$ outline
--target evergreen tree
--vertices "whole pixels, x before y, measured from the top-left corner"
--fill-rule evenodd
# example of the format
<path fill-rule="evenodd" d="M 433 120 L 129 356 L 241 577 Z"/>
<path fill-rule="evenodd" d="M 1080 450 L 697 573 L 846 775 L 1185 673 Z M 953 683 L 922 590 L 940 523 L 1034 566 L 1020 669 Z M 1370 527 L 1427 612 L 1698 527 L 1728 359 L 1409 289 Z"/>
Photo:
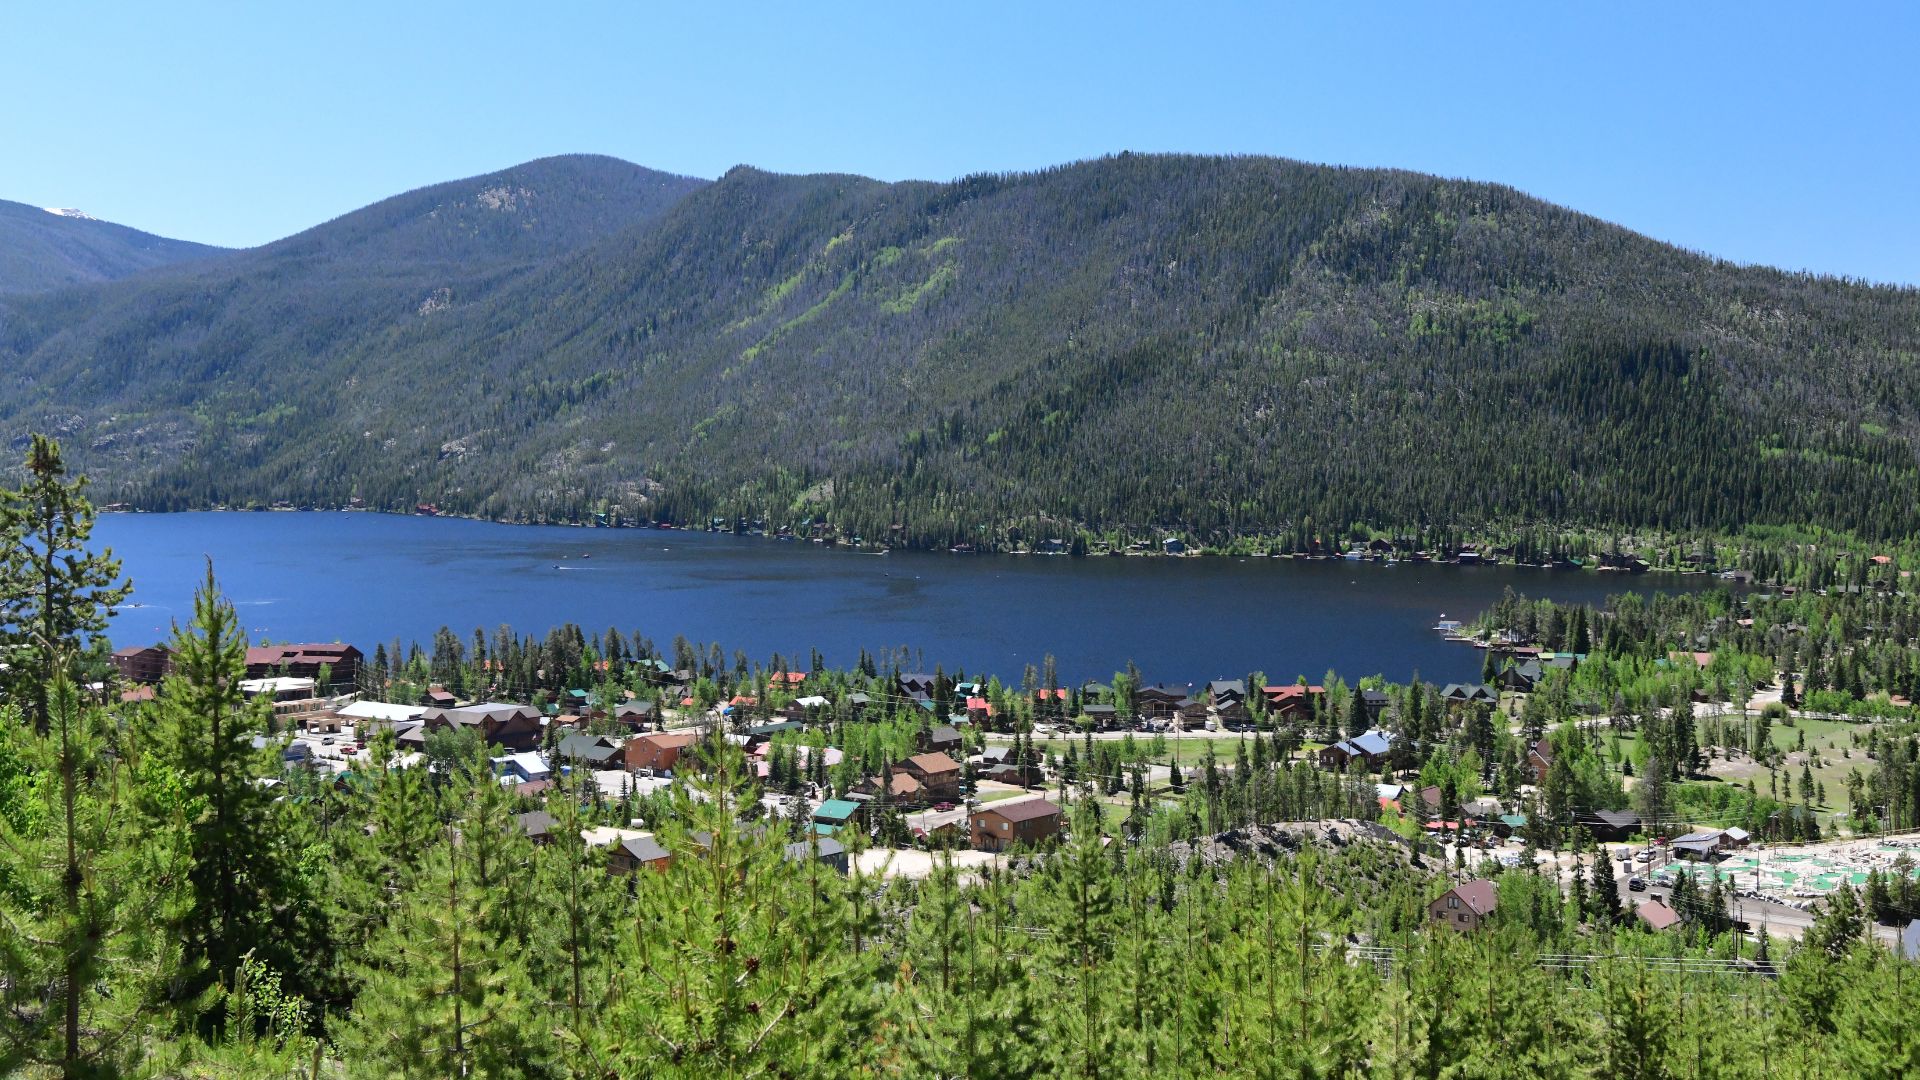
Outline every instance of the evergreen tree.
<path fill-rule="evenodd" d="M 141 1058 L 169 985 L 180 964 L 178 947 L 165 930 L 185 899 L 186 848 L 180 825 L 137 838 L 127 824 L 131 814 L 125 769 L 108 754 L 110 722 L 100 711 L 84 707 L 59 661 L 45 699 L 47 734 L 16 734 L 18 714 L 0 714 L 1 741 L 24 739 L 23 756 L 38 777 L 28 798 L 12 803 L 0 822 L 0 999 L 0 1074 L 19 1075 L 42 1071 L 68 1078 L 119 1076 Z"/>
<path fill-rule="evenodd" d="M 233 606 L 219 594 L 210 569 L 196 596 L 193 622 L 176 628 L 172 641 L 173 667 L 143 741 L 148 753 L 147 765 L 165 780 L 143 784 L 142 811 L 154 827 L 164 828 L 176 810 L 186 813 L 190 838 L 192 903 L 177 926 L 192 973 L 184 989 L 197 994 L 211 981 L 229 985 L 243 957 L 254 953 L 282 972 L 300 962 L 300 945 L 287 921 L 303 907 L 289 853 L 283 845 L 289 833 L 274 792 L 259 781 L 279 775 L 279 754 L 270 746 L 256 748 L 253 739 L 269 732 L 271 699 L 263 696 L 248 703 L 241 692 L 246 646 Z"/>
<path fill-rule="evenodd" d="M 114 610 L 131 592 L 131 584 L 120 578 L 120 564 L 110 551 L 87 551 L 95 513 L 85 496 L 86 478 L 69 479 L 58 442 L 34 433 L 25 459 L 26 483 L 18 490 L 0 489 L 0 661 L 0 687 L 38 728 L 45 730 L 49 692 L 56 674 L 77 677 L 72 665 L 88 638 L 97 644 Z M 71 670 L 55 672 L 55 657 L 67 658 Z"/>

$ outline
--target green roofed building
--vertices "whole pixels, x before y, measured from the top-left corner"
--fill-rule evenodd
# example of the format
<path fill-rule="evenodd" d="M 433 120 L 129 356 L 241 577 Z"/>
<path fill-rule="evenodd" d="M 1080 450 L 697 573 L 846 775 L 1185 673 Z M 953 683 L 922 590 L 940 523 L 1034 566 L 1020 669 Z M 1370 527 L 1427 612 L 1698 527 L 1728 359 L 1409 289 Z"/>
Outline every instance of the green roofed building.
<path fill-rule="evenodd" d="M 838 827 L 845 824 L 853 819 L 861 810 L 861 804 L 846 799 L 834 799 L 823 803 L 813 814 L 814 823 Z"/>

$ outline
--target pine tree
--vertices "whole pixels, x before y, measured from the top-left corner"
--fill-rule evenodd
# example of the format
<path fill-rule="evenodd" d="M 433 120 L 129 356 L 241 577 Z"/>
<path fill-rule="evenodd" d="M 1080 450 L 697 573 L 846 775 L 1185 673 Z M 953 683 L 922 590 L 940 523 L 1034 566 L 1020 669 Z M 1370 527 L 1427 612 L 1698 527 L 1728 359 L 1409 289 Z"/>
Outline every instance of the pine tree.
<path fill-rule="evenodd" d="M 179 949 L 163 929 L 183 904 L 186 881 L 185 837 L 180 826 L 134 838 L 125 771 L 108 753 L 110 721 L 97 710 L 83 707 L 61 661 L 53 664 L 45 735 L 16 734 L 18 714 L 0 714 L 5 740 L 24 739 L 23 756 L 40 777 L 30 798 L 0 817 L 0 957 L 0 1073 L 13 1076 L 41 1069 L 69 1078 L 118 1076 L 142 1055 L 144 1031 L 155 1022 L 169 983 L 180 969 Z"/>
<path fill-rule="evenodd" d="M 259 782 L 280 772 L 277 751 L 255 747 L 252 739 L 269 731 L 269 698 L 246 702 L 239 686 L 245 674 L 245 643 L 233 606 L 219 595 L 210 569 L 196 596 L 193 622 L 175 630 L 171 645 L 174 665 L 142 742 L 149 767 L 167 779 L 143 784 L 142 809 L 148 820 L 161 828 L 177 809 L 188 813 L 193 901 L 177 928 L 194 972 L 185 989 L 191 995 L 211 982 L 230 983 L 243 957 L 256 952 L 271 966 L 283 972 L 299 961 L 300 942 L 291 939 L 284 918 L 295 911 L 299 886 L 282 843 L 287 829 L 273 791 Z"/>
<path fill-rule="evenodd" d="M 104 631 L 115 607 L 130 595 L 132 585 L 120 578 L 120 564 L 110 550 L 87 551 L 95 513 L 85 496 L 86 478 L 69 479 L 58 442 L 34 433 L 25 459 L 26 483 L 18 490 L 0 489 L 0 658 L 6 659 L 0 685 L 34 725 L 45 731 L 49 693 L 55 677 L 54 658 L 63 656 L 70 664 L 69 678 L 84 641 Z"/>
<path fill-rule="evenodd" d="M 506 880 L 483 886 L 478 842 L 481 831 L 494 825 L 472 810 L 445 824 L 394 902 L 392 917 L 371 942 L 357 968 L 359 990 L 338 1038 L 349 1054 L 389 1075 L 412 1077 L 538 1075 L 551 1055 L 547 1024 L 537 1021 L 524 968 L 524 938 L 510 939 L 495 934 L 504 898 L 518 883 Z M 476 778 L 454 786 L 451 797 L 471 805 L 485 779 Z"/>

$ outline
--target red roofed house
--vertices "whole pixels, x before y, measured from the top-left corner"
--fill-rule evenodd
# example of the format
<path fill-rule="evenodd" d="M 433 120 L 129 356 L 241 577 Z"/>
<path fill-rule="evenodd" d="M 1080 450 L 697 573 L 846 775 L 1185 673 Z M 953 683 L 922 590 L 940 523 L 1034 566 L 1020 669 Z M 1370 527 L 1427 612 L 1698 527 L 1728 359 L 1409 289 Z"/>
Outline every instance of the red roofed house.
<path fill-rule="evenodd" d="M 971 696 L 966 699 L 966 711 L 970 719 L 977 723 L 986 721 L 992 718 L 994 714 L 994 709 L 991 703 L 984 697 Z"/>
<path fill-rule="evenodd" d="M 978 850 L 1002 851 L 1016 844 L 1035 845 L 1057 834 L 1064 822 L 1064 813 L 1060 807 L 1043 798 L 1009 803 L 991 804 L 977 811 L 971 816 L 970 827 L 973 847 Z"/>
<path fill-rule="evenodd" d="M 1476 930 L 1488 920 L 1497 908 L 1497 889 L 1493 881 L 1483 879 L 1468 882 L 1450 889 L 1428 905 L 1431 922 L 1462 931 Z"/>
<path fill-rule="evenodd" d="M 808 673 L 802 672 L 780 672 L 772 674 L 769 678 L 770 683 L 777 686 L 796 687 L 804 683 L 808 677 Z"/>
<path fill-rule="evenodd" d="M 1269 711 L 1277 716 L 1286 716 L 1303 711 L 1311 712 L 1315 703 L 1324 697 L 1324 688 L 1317 685 L 1286 684 L 1262 687 L 1262 692 L 1268 703 Z"/>
<path fill-rule="evenodd" d="M 651 769 L 656 772 L 671 771 L 676 767 L 682 754 L 697 741 L 697 735 L 687 732 L 673 733 L 661 732 L 639 736 L 628 741 L 624 747 L 624 761 L 629 770 Z"/>
<path fill-rule="evenodd" d="M 1677 911 L 1659 900 L 1654 900 L 1638 905 L 1634 908 L 1634 914 L 1650 929 L 1657 931 L 1668 929 L 1681 921 Z"/>

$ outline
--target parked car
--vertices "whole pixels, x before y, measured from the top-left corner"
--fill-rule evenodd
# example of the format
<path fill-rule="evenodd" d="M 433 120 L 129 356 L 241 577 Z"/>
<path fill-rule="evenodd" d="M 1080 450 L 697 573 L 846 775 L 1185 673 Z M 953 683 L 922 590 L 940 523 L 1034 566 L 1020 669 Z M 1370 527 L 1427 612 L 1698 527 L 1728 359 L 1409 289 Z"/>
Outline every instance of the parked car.
<path fill-rule="evenodd" d="M 1653 852 L 1650 850 L 1643 850 L 1635 854 L 1634 861 L 1642 863 L 1650 863 L 1653 858 Z"/>
<path fill-rule="evenodd" d="M 1629 879 L 1628 886 L 1630 891 L 1637 892 L 1645 891 L 1647 888 L 1647 882 L 1642 878 L 1636 876 Z"/>
<path fill-rule="evenodd" d="M 933 807 L 934 810 L 940 812 L 948 812 L 956 808 L 952 802 L 942 801 Z"/>

